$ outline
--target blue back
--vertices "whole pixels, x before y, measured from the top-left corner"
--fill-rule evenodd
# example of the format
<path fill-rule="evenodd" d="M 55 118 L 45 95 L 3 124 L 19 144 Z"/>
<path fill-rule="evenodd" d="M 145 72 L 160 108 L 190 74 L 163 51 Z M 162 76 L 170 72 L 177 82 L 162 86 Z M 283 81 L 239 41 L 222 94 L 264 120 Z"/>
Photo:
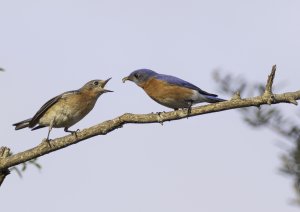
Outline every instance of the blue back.
<path fill-rule="evenodd" d="M 157 74 L 157 75 L 153 77 L 156 78 L 156 79 L 168 82 L 170 84 L 185 87 L 194 90 L 196 90 L 201 94 L 212 96 L 214 96 L 216 97 L 217 95 L 206 92 L 202 90 L 198 87 L 186 81 L 176 77 L 168 75 L 161 74 Z"/>

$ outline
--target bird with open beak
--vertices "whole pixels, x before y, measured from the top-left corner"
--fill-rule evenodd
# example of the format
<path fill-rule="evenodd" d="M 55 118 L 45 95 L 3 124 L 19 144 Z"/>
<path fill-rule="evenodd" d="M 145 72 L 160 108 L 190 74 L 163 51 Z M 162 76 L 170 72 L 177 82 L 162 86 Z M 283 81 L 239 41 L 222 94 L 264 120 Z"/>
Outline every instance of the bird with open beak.
<path fill-rule="evenodd" d="M 49 136 L 52 128 L 64 128 L 64 132 L 77 133 L 68 129 L 86 116 L 94 107 L 96 103 L 98 98 L 103 94 L 109 92 L 114 92 L 104 88 L 107 83 L 111 78 L 110 78 L 106 80 L 92 80 L 88 82 L 82 87 L 80 89 L 71 91 L 65 92 L 51 99 L 44 104 L 37 112 L 33 117 L 17 123 L 13 124 L 16 130 L 28 127 L 34 130 L 48 126 L 49 128 L 48 133 L 47 140 L 49 140 Z"/>

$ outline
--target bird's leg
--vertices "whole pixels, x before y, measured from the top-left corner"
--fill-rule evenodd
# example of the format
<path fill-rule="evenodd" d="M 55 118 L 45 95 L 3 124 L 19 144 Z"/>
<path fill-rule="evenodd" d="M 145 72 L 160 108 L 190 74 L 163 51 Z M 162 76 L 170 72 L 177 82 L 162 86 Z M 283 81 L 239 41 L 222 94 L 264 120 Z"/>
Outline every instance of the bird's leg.
<path fill-rule="evenodd" d="M 48 129 L 47 141 L 50 141 L 49 137 L 50 135 L 51 129 L 52 131 L 54 121 L 51 121 L 51 122 Z"/>
<path fill-rule="evenodd" d="M 75 131 L 69 130 L 68 127 L 65 127 L 64 130 L 66 132 L 68 132 L 72 134 L 75 134 L 76 138 L 77 136 L 77 132 L 81 131 L 78 129 Z"/>
<path fill-rule="evenodd" d="M 188 105 L 187 114 L 187 118 L 188 118 L 191 112 L 192 107 L 193 103 L 193 102 L 191 99 L 189 102 L 188 100 Z"/>
<path fill-rule="evenodd" d="M 51 147 L 50 140 L 49 138 L 51 130 L 52 130 L 54 121 L 51 121 L 50 125 L 49 125 L 47 137 L 45 141 L 49 146 L 50 147 Z"/>

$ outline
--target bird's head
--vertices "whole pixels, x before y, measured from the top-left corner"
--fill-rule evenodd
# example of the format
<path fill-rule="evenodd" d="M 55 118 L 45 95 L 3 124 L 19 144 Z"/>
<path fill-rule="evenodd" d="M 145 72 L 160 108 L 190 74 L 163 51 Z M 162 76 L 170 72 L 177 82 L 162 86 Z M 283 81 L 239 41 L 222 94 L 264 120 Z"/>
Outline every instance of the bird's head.
<path fill-rule="evenodd" d="M 129 76 L 125 77 L 122 79 L 123 83 L 128 80 L 133 82 L 137 84 L 139 86 L 143 85 L 147 80 L 156 75 L 157 75 L 157 73 L 149 69 L 138 69 L 140 70 L 133 71 Z"/>
<path fill-rule="evenodd" d="M 92 80 L 86 83 L 80 90 L 85 91 L 92 92 L 90 93 L 95 93 L 95 94 L 100 96 L 102 94 L 108 92 L 114 92 L 110 90 L 108 90 L 104 88 L 107 83 L 111 78 L 110 78 L 106 80 Z"/>

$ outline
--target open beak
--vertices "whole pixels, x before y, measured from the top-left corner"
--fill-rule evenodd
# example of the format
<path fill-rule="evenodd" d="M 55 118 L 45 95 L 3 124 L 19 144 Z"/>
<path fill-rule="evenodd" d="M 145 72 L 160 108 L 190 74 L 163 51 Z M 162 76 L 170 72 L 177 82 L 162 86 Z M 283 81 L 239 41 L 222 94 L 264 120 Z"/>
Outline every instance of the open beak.
<path fill-rule="evenodd" d="M 101 87 L 104 88 L 108 81 L 112 79 L 111 77 L 109 78 L 103 82 Z"/>
<path fill-rule="evenodd" d="M 103 89 L 103 93 L 112 92 L 113 92 L 113 91 L 105 89 Z"/>
<path fill-rule="evenodd" d="M 126 78 L 125 76 L 122 80 L 123 83 L 125 83 L 125 81 L 130 80 L 128 76 Z"/>
<path fill-rule="evenodd" d="M 102 86 L 101 84 L 102 91 L 103 93 L 112 92 L 113 92 L 113 91 L 105 89 L 104 88 L 105 86 L 108 82 L 109 81 L 112 79 L 111 77 L 106 80 L 102 81 Z"/>

